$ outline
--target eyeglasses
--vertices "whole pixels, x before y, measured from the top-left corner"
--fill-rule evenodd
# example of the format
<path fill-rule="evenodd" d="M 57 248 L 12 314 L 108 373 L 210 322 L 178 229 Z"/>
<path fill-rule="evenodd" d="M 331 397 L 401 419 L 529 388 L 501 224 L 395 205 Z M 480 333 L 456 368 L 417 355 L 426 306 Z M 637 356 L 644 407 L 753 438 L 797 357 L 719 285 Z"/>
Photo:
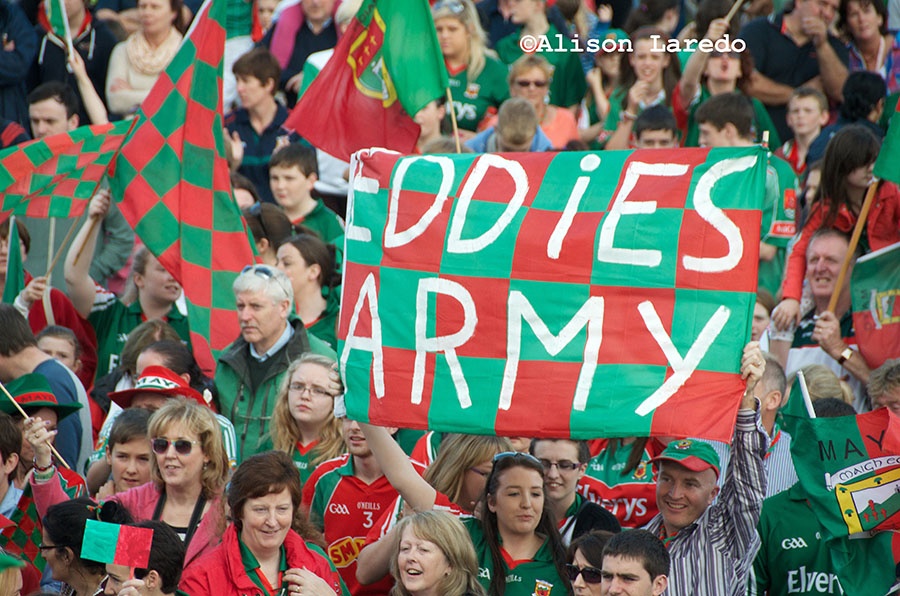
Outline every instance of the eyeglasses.
<path fill-rule="evenodd" d="M 241 275 L 250 272 L 256 275 L 264 278 L 268 281 L 275 281 L 283 291 L 285 295 L 285 299 L 292 295 L 292 291 L 288 291 L 281 276 L 278 276 L 278 270 L 268 266 L 269 265 L 255 264 L 245 266 L 242 270 Z"/>
<path fill-rule="evenodd" d="M 539 459 L 546 472 L 549 472 L 552 467 L 555 466 L 561 471 L 572 471 L 578 468 L 581 464 L 577 462 L 573 462 L 568 460 L 563 460 L 555 462 L 545 459 Z"/>
<path fill-rule="evenodd" d="M 64 548 L 66 546 L 64 545 L 58 544 L 56 545 L 42 545 L 38 546 L 38 548 L 43 554 L 43 551 L 48 550 L 60 548 Z"/>
<path fill-rule="evenodd" d="M 167 453 L 170 443 L 174 446 L 176 453 L 183 455 L 188 455 L 191 453 L 193 445 L 200 443 L 197 440 L 191 441 L 184 439 L 178 439 L 173 441 L 163 438 L 154 438 L 151 442 L 151 449 L 157 454 L 161 455 Z"/>
<path fill-rule="evenodd" d="M 540 460 L 528 453 L 512 451 L 502 452 L 497 454 L 492 458 L 492 462 L 495 463 L 502 459 L 509 458 L 520 458 L 525 459 L 534 463 L 541 465 Z"/>
<path fill-rule="evenodd" d="M 442 0 L 435 3 L 432 7 L 432 15 L 442 10 L 446 10 L 455 15 L 460 15 L 467 9 L 461 0 Z"/>
<path fill-rule="evenodd" d="M 548 81 L 544 80 L 543 81 L 531 80 L 518 79 L 514 82 L 517 86 L 524 89 L 525 88 L 534 87 L 539 89 L 544 88 L 548 86 Z"/>
<path fill-rule="evenodd" d="M 289 390 L 297 393 L 301 395 L 308 391 L 311 396 L 318 397 L 334 397 L 334 395 L 326 389 L 317 385 L 309 385 L 298 382 L 293 382 L 288 385 Z"/>
<path fill-rule="evenodd" d="M 588 566 L 581 568 L 572 564 L 566 564 L 566 571 L 571 582 L 574 582 L 580 574 L 584 581 L 589 584 L 599 584 L 602 580 L 602 571 L 594 567 Z"/>
<path fill-rule="evenodd" d="M 484 478 L 488 477 L 490 475 L 490 471 L 486 472 L 482 470 L 480 470 L 474 467 L 472 467 L 468 470 Z"/>

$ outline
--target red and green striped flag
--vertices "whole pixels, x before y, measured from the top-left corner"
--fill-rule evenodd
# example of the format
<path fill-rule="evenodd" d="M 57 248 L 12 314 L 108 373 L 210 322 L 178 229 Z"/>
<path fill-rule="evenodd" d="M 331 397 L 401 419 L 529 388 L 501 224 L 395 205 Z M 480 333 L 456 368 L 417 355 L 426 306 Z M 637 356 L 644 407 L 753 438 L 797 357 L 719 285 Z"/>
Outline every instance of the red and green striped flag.
<path fill-rule="evenodd" d="M 120 209 L 138 236 L 171 274 L 182 284 L 187 300 L 192 342 L 198 361 L 205 370 L 214 370 L 215 356 L 240 334 L 230 285 L 244 266 L 254 261 L 254 253 L 241 215 L 232 197 L 228 167 L 224 155 L 222 107 L 222 77 L 225 36 L 225 2 L 207 0 L 201 8 L 179 51 L 159 78 L 138 112 L 139 123 L 125 142 L 114 164 L 111 187 Z"/>
<path fill-rule="evenodd" d="M 86 523 L 82 543 L 80 556 L 84 559 L 97 562 L 125 566 L 133 568 L 146 568 L 148 564 L 154 531 L 150 528 L 138 527 L 105 522 L 88 519 Z"/>
<path fill-rule="evenodd" d="M 9 231 L 7 241 L 8 248 L 7 253 L 6 274 L 5 283 L 2 296 L 2 302 L 6 304 L 13 304 L 17 296 L 25 286 L 25 280 L 24 269 L 20 247 L 18 228 L 16 224 L 16 217 L 12 216 L 9 220 Z"/>
<path fill-rule="evenodd" d="M 874 167 L 874 175 L 879 178 L 900 184 L 900 97 L 898 97 L 893 109 L 893 114 L 890 120 L 890 124 Z"/>
<path fill-rule="evenodd" d="M 853 315 L 853 323 L 859 348 L 869 366 L 875 368 L 882 365 L 887 359 L 900 357 L 900 242 L 865 255 L 859 258 L 854 266 L 850 283 Z"/>
<path fill-rule="evenodd" d="M 10 148 L 0 153 L 0 217 L 13 213 L 33 217 L 77 217 L 83 213 L 106 171 L 115 153 L 121 146 L 132 123 L 127 121 L 118 123 L 81 127 L 75 130 Z"/>
<path fill-rule="evenodd" d="M 336 47 L 332 57 L 304 94 L 286 121 L 285 127 L 294 130 L 316 147 L 330 154 L 344 159 L 357 150 L 370 147 L 383 147 L 412 154 L 421 129 L 411 118 L 431 101 L 443 96 L 448 86 L 448 77 L 427 0 L 363 0 L 360 9 Z"/>
<path fill-rule="evenodd" d="M 750 335 L 750 319 L 756 296 L 761 210 L 765 194 L 766 152 L 760 147 L 587 153 L 534 153 L 404 157 L 381 151 L 363 151 L 355 155 L 346 234 L 346 261 L 338 339 L 349 417 L 382 425 L 481 434 L 590 438 L 660 435 L 730 440 L 744 383 L 739 374 L 741 352 Z"/>
<path fill-rule="evenodd" d="M 43 5 L 47 21 L 50 27 L 50 33 L 60 39 L 65 41 L 69 56 L 74 50 L 71 33 L 65 4 L 65 0 L 44 0 Z"/>

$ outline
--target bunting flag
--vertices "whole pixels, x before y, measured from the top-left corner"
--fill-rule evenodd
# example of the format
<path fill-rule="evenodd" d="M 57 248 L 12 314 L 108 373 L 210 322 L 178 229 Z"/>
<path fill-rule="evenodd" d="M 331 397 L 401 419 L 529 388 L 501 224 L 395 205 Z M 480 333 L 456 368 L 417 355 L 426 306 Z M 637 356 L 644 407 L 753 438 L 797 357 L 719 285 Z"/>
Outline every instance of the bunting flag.
<path fill-rule="evenodd" d="M 81 553 L 81 558 L 102 563 L 126 566 L 133 568 L 146 568 L 148 564 L 153 536 L 153 529 L 111 523 L 88 519 L 85 526 L 82 542 Z"/>
<path fill-rule="evenodd" d="M 16 217 L 12 216 L 9 220 L 9 231 L 7 239 L 7 252 L 6 275 L 5 283 L 2 296 L 2 302 L 6 304 L 13 304 L 17 296 L 25 286 L 25 272 L 23 263 L 18 230 L 16 223 Z"/>
<path fill-rule="evenodd" d="M 859 348 L 867 364 L 873 368 L 879 367 L 888 359 L 900 357 L 900 265 L 900 242 L 865 255 L 858 259 L 853 269 L 850 283 L 853 315 L 853 324 Z"/>
<path fill-rule="evenodd" d="M 739 373 L 742 350 L 750 335 L 750 320 L 756 297 L 760 223 L 765 190 L 766 154 L 761 147 L 664 151 L 401 156 L 378 149 L 355 154 L 346 232 L 346 260 L 338 338 L 348 417 L 381 425 L 480 434 L 588 438 L 665 435 L 730 441 L 744 383 Z"/>
<path fill-rule="evenodd" d="M 198 362 L 207 372 L 215 369 L 215 356 L 240 334 L 231 285 L 244 266 L 255 261 L 254 251 L 241 215 L 231 195 L 230 176 L 224 153 L 222 106 L 222 81 L 225 34 L 225 2 L 207 0 L 200 9 L 177 54 L 159 78 L 138 111 L 139 123 L 125 142 L 113 166 L 111 189 L 121 211 L 141 240 L 183 287 L 187 301 L 192 343 Z"/>
<path fill-rule="evenodd" d="M 384 147 L 412 154 L 421 129 L 411 118 L 431 101 L 443 96 L 448 88 L 448 75 L 437 39 L 428 1 L 421 0 L 363 0 L 360 10 L 338 43 L 330 60 L 303 95 L 283 126 L 294 130 L 317 148 L 344 160 L 357 150 L 370 147 Z"/>
<path fill-rule="evenodd" d="M 891 118 L 889 127 L 874 167 L 874 175 L 879 178 L 900 184 L 900 97 L 898 97 L 893 109 L 893 114 Z M 891 109 L 887 105 L 886 109 Z"/>
<path fill-rule="evenodd" d="M 78 217 L 83 213 L 114 156 L 122 144 L 133 123 L 125 121 L 115 123 L 81 127 L 74 130 L 13 147 L 0 152 L 0 220 L 11 213 L 33 217 Z"/>

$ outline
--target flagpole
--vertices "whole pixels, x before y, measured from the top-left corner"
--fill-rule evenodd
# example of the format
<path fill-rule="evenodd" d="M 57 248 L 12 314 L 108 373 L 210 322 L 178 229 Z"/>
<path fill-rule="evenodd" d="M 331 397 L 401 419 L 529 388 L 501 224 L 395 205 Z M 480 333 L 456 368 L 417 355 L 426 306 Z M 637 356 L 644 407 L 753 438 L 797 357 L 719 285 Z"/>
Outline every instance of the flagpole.
<path fill-rule="evenodd" d="M 51 274 L 62 254 L 68 245 L 79 225 L 73 224 L 70 228 L 52 259 L 48 264 L 48 268 L 45 275 L 49 281 Z M 53 228 L 56 220 L 55 218 L 51 218 L 51 225 Z M 96 187 L 93 192 L 96 193 Z"/>
<path fill-rule="evenodd" d="M 461 154 L 461 145 L 460 143 L 458 126 L 455 111 L 451 93 L 449 86 L 446 88 L 447 102 L 449 106 L 454 139 L 455 139 L 456 149 L 457 154 Z"/>
<path fill-rule="evenodd" d="M 46 275 L 48 279 L 51 274 L 54 263 L 54 259 L 50 256 L 54 254 L 56 223 L 56 218 L 50 217 L 48 239 L 47 265 L 48 269 Z"/>
<path fill-rule="evenodd" d="M 827 311 L 834 312 L 842 290 L 847 273 L 849 270 L 862 230 L 865 225 L 868 213 L 877 191 L 880 181 L 877 179 L 869 186 L 850 240 L 850 243 L 833 292 L 828 304 Z"/>
<path fill-rule="evenodd" d="M 21 415 L 25 418 L 29 418 L 29 416 L 15 400 L 8 391 L 3 383 L 0 381 L 0 389 L 2 392 L 14 406 L 19 413 Z M 51 451 L 66 468 L 71 470 L 71 468 L 52 444 L 48 443 Z"/>
<path fill-rule="evenodd" d="M 798 369 L 797 374 L 796 382 L 798 382 L 804 402 L 805 407 L 809 416 L 813 419 L 817 417 L 814 410 L 811 398 L 809 394 L 808 388 L 803 371 Z"/>
<path fill-rule="evenodd" d="M 734 4 L 724 18 L 724 20 L 730 22 L 735 15 L 741 7 L 744 4 L 745 0 L 735 0 Z"/>

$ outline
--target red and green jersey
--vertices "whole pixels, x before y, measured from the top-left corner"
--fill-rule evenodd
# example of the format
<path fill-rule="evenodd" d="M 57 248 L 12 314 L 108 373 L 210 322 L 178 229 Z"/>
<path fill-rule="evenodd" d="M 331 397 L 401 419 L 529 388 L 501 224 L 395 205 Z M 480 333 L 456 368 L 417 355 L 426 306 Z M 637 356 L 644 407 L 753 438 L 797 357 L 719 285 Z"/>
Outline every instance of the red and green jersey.
<path fill-rule="evenodd" d="M 302 486 L 306 485 L 315 468 L 311 461 L 315 456 L 314 450 L 320 441 L 313 441 L 308 445 L 304 446 L 298 441 L 292 453 L 292 459 L 299 472 Z"/>
<path fill-rule="evenodd" d="M 344 223 L 340 217 L 320 200 L 316 200 L 316 204 L 314 208 L 304 216 L 293 221 L 292 224 L 305 226 L 315 232 L 325 243 L 333 243 L 340 247 L 343 247 Z"/>
<path fill-rule="evenodd" d="M 419 439 L 414 447 L 410 456 L 413 461 L 420 464 L 426 468 L 432 464 L 437 456 L 444 434 L 436 431 L 429 431 Z"/>
<path fill-rule="evenodd" d="M 376 542 L 388 534 L 402 518 L 405 505 L 403 498 L 398 496 L 390 505 L 380 518 L 377 523 L 368 533 L 366 537 L 366 545 Z M 432 510 L 443 511 L 455 517 L 470 517 L 471 513 L 463 510 L 460 506 L 450 501 L 448 497 L 442 493 L 436 492 L 435 502 Z"/>
<path fill-rule="evenodd" d="M 324 533 L 327 553 L 353 596 L 385 595 L 393 585 L 393 580 L 388 576 L 374 584 L 362 585 L 356 579 L 357 557 L 365 543 L 367 533 L 372 529 L 397 496 L 397 492 L 383 475 L 369 485 L 354 475 L 352 458 L 348 456 L 342 465 L 334 467 L 321 475 L 315 483 L 314 492 L 310 508 L 310 520 Z"/>
<path fill-rule="evenodd" d="M 579 482 L 578 493 L 601 505 L 615 515 L 623 528 L 636 528 L 641 527 L 651 520 L 658 512 L 655 493 L 656 486 L 650 461 L 654 455 L 650 443 L 645 448 L 638 466 L 630 473 L 623 476 L 622 474 L 634 443 L 626 445 L 620 445 L 614 450 L 607 447 L 589 461 L 585 475 Z"/>
<path fill-rule="evenodd" d="M 786 246 L 797 231 L 794 218 L 798 185 L 797 177 L 789 162 L 770 153 L 767 167 L 765 203 L 762 214 L 760 241 L 777 248 L 775 258 L 769 261 L 760 260 L 758 275 L 759 287 L 767 289 L 773 296 L 777 295 L 781 285 L 786 259 Z"/>
<path fill-rule="evenodd" d="M 488 115 L 488 110 L 492 108 L 496 111 L 503 102 L 509 98 L 509 90 L 506 82 L 508 70 L 504 64 L 490 56 L 486 56 L 484 68 L 479 76 L 470 81 L 466 67 L 456 72 L 450 72 L 449 85 L 457 120 L 458 127 L 463 130 L 476 131 L 478 124 Z"/>
<path fill-rule="evenodd" d="M 501 548 L 504 561 L 502 570 L 494 570 L 490 549 L 485 538 L 480 520 L 471 518 L 463 521 L 474 545 L 479 567 L 479 581 L 487 591 L 495 573 L 499 572 L 505 574 L 505 596 L 562 596 L 568 594 L 568 582 L 558 575 L 548 539 L 546 540 L 530 560 L 514 560 Z"/>

